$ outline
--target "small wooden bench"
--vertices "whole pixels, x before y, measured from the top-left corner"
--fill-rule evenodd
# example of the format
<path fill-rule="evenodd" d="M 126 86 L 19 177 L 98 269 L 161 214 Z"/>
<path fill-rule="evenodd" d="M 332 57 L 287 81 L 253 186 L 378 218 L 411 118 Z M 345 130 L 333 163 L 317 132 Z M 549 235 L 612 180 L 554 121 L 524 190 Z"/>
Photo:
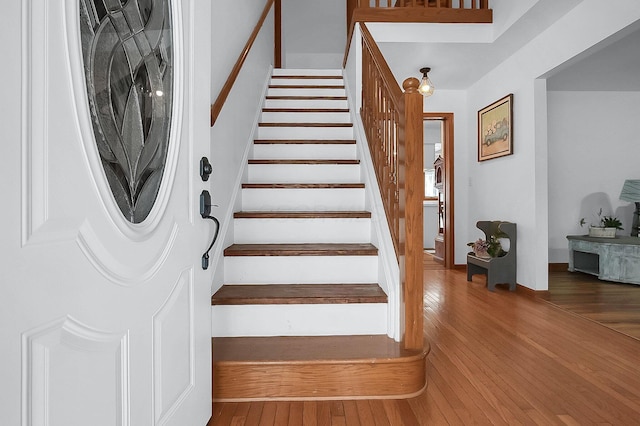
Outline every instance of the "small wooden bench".
<path fill-rule="evenodd" d="M 516 224 L 511 222 L 497 221 L 478 221 L 476 226 L 484 232 L 487 241 L 494 235 L 500 235 L 500 238 L 509 238 L 509 249 L 505 255 L 501 257 L 489 258 L 483 258 L 477 257 L 473 252 L 467 253 L 467 281 L 471 281 L 474 274 L 485 274 L 487 277 L 487 286 L 490 291 L 495 291 L 495 284 L 509 284 L 510 291 L 515 291 L 517 271 L 516 266 L 516 245 L 517 239 Z"/>

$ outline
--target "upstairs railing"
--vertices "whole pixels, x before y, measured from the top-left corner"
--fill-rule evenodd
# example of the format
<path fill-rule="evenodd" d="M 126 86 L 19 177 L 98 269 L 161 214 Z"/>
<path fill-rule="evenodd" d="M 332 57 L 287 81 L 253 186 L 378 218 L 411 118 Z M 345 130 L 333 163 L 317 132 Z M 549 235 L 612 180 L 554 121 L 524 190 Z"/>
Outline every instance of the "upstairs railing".
<path fill-rule="evenodd" d="M 405 317 L 405 329 L 404 344 L 407 349 L 418 349 L 423 347 L 423 233 L 422 206 L 424 187 L 423 160 L 423 97 L 418 91 L 419 81 L 415 78 L 409 78 L 403 82 L 404 92 L 398 85 L 389 67 L 366 26 L 362 23 L 362 102 L 361 115 L 388 222 L 400 268 Z"/>
<path fill-rule="evenodd" d="M 489 0 L 347 0 L 348 29 L 356 22 L 428 22 L 451 23 L 492 23 L 492 11 L 489 7 Z"/>
<path fill-rule="evenodd" d="M 493 23 L 492 11 L 489 7 L 489 0 L 347 0 L 347 41 L 343 65 L 345 67 L 349 51 L 354 28 L 356 22 L 404 23 Z"/>

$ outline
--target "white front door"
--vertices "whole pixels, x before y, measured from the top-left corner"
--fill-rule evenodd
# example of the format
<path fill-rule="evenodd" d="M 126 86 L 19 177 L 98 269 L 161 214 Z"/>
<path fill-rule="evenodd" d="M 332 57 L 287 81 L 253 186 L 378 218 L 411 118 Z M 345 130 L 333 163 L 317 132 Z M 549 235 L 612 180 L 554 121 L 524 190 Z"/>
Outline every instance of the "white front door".
<path fill-rule="evenodd" d="M 172 53 L 174 63 L 173 112 L 166 164 L 155 203 L 147 218 L 136 224 L 126 220 L 112 194 L 94 138 L 84 75 L 79 19 L 80 0 L 5 0 L 2 5 L 0 89 L 1 140 L 0 153 L 0 423 L 9 426 L 165 425 L 204 426 L 211 414 L 210 297 L 210 272 L 201 269 L 201 257 L 212 235 L 211 222 L 201 220 L 198 207 L 200 190 L 207 188 L 198 173 L 198 160 L 209 152 L 209 137 L 210 3 L 193 0 L 173 0 L 168 3 L 174 30 Z M 105 10 L 128 2 L 104 0 Z M 150 6 L 151 0 L 137 0 L 141 9 Z"/>

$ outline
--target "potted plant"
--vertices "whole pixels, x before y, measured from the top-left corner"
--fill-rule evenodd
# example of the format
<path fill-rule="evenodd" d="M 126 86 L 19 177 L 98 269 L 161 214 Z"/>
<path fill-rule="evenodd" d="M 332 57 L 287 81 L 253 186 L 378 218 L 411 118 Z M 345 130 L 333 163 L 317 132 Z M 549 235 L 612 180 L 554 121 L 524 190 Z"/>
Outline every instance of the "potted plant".
<path fill-rule="evenodd" d="M 622 223 L 618 218 L 611 216 L 602 216 L 602 209 L 601 207 L 597 214 L 598 220 L 597 225 L 590 224 L 589 229 L 589 237 L 611 238 L 615 238 L 616 234 L 616 230 L 623 230 Z M 586 224 L 585 218 L 581 218 L 580 223 L 579 221 L 581 227 Z"/>
<path fill-rule="evenodd" d="M 467 245 L 472 248 L 474 255 L 481 258 L 491 258 L 504 256 L 507 253 L 503 251 L 502 246 L 497 236 L 492 235 L 488 240 L 479 239 L 474 242 L 467 243 Z"/>

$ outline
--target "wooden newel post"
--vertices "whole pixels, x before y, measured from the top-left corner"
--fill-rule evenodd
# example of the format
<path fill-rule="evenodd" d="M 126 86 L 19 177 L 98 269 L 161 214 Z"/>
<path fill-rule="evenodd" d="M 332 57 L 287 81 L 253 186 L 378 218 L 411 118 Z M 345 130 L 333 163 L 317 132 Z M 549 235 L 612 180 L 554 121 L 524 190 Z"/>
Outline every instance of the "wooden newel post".
<path fill-rule="evenodd" d="M 403 81 L 404 97 L 404 128 L 404 163 L 405 175 L 401 182 L 403 194 L 401 202 L 404 206 L 403 228 L 404 240 L 404 274 L 401 278 L 403 286 L 403 296 L 405 307 L 405 329 L 404 344 L 406 349 L 422 349 L 424 344 L 423 337 L 423 213 L 424 187 L 423 158 L 423 96 L 418 92 L 419 80 L 412 77 Z"/>

